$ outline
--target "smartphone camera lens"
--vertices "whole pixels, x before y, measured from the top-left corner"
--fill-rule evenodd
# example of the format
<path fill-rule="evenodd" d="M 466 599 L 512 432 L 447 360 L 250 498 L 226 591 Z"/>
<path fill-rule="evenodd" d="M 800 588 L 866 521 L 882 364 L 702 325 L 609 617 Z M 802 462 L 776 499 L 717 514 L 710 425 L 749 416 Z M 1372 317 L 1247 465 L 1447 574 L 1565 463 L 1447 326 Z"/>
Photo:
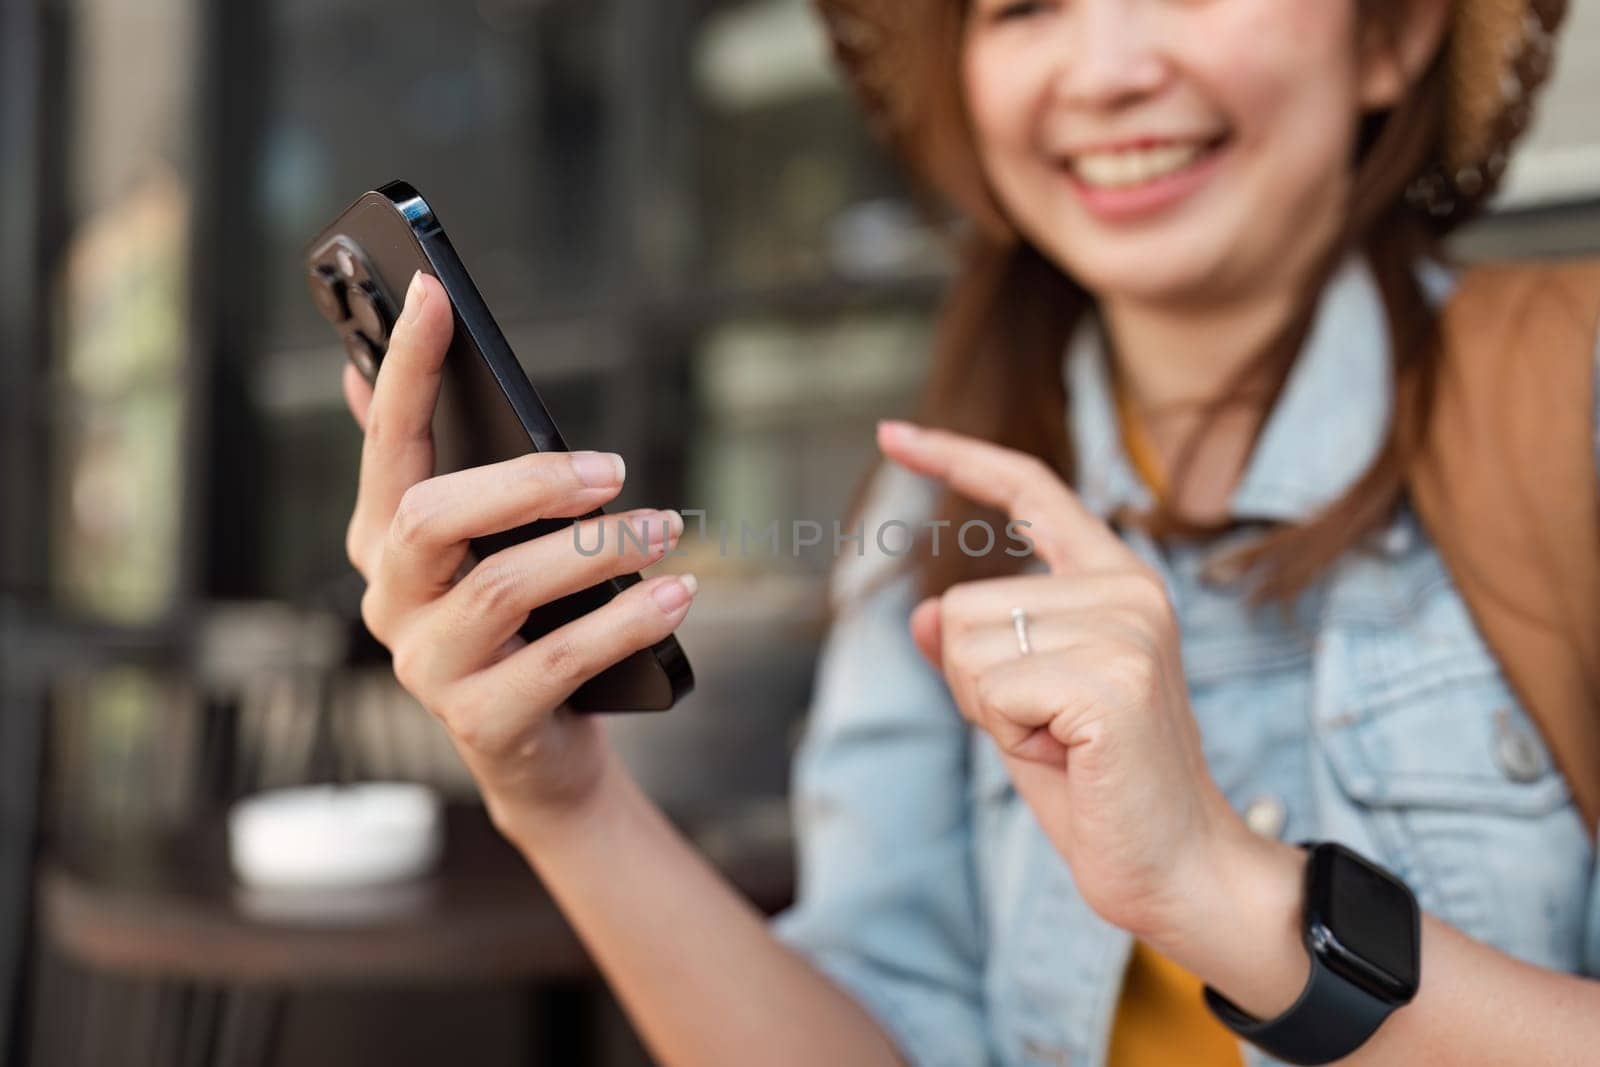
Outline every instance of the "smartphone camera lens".
<path fill-rule="evenodd" d="M 369 382 L 377 377 L 380 352 L 371 340 L 361 333 L 346 334 L 345 341 L 347 356 Z"/>
<path fill-rule="evenodd" d="M 379 296 L 369 282 L 349 287 L 348 298 L 351 315 L 366 336 L 379 344 L 387 343 L 389 322 Z"/>
<path fill-rule="evenodd" d="M 327 268 L 318 267 L 308 272 L 308 285 L 314 302 L 319 311 L 334 324 L 344 323 L 348 316 L 345 298 L 345 285 Z"/>

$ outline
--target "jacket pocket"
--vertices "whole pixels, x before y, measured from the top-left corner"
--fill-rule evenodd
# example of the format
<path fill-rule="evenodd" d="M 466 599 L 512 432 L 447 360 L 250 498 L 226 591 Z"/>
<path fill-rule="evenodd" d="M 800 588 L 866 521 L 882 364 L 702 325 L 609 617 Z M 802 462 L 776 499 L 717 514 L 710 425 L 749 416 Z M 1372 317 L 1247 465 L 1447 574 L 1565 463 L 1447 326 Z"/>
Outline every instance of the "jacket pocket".
<path fill-rule="evenodd" d="M 1337 628 L 1325 636 L 1339 646 L 1323 664 L 1345 676 L 1341 680 L 1322 679 L 1321 692 L 1332 695 L 1319 706 L 1316 725 L 1323 750 L 1344 792 L 1355 802 L 1372 807 L 1434 808 L 1528 816 L 1543 815 L 1571 803 L 1571 794 L 1535 724 L 1526 714 L 1453 590 L 1439 589 L 1429 597 L 1414 626 Z"/>
<path fill-rule="evenodd" d="M 1322 747 L 1343 791 L 1355 802 L 1372 807 L 1441 808 L 1538 817 L 1570 803 L 1571 794 L 1539 733 L 1493 664 L 1460 663 L 1451 669 L 1436 664 L 1405 677 L 1390 677 L 1384 689 L 1347 702 L 1338 713 L 1318 721 Z"/>
<path fill-rule="evenodd" d="M 1415 603 L 1415 614 L 1389 625 L 1337 625 L 1326 628 L 1317 681 L 1314 746 L 1321 753 L 1331 787 L 1321 797 L 1323 821 L 1409 882 L 1423 907 L 1475 937 L 1531 962 L 1568 971 L 1579 964 L 1582 916 L 1594 854 L 1568 786 L 1535 725 L 1520 704 L 1452 586 L 1439 586 Z"/>

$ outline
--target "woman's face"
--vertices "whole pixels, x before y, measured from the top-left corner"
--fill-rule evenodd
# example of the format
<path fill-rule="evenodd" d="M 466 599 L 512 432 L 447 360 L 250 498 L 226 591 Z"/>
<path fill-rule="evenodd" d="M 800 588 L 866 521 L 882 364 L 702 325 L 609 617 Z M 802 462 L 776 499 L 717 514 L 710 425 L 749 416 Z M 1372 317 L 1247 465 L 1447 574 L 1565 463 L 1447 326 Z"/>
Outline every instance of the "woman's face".
<path fill-rule="evenodd" d="M 1356 0 L 970 0 L 963 75 L 968 106 L 987 176 L 1007 215 L 1027 238 L 1097 296 L 1166 301 L 1205 300 L 1252 289 L 1305 263 L 1342 221 L 1359 116 L 1383 90 L 1381 79 L 1358 62 Z"/>

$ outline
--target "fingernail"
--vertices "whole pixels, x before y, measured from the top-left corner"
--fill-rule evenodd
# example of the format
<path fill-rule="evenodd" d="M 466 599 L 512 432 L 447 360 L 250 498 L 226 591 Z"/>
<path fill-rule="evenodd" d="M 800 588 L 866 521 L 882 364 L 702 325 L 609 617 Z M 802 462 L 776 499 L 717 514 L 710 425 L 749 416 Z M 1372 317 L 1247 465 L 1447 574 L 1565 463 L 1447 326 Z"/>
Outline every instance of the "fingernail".
<path fill-rule="evenodd" d="M 575 472 L 584 486 L 593 488 L 617 485 L 623 482 L 625 475 L 625 466 L 621 456 L 614 453 L 605 453 L 590 451 L 573 453 L 571 458 Z"/>
<path fill-rule="evenodd" d="M 698 588 L 698 582 L 694 575 L 686 573 L 659 585 L 650 594 L 664 613 L 671 614 L 686 606 L 694 596 Z"/>
<path fill-rule="evenodd" d="M 645 543 L 653 546 L 666 543 L 680 535 L 684 528 L 684 520 L 677 512 L 669 510 L 658 510 L 636 517 L 631 523 Z"/>
<path fill-rule="evenodd" d="M 628 522 L 641 544 L 657 545 L 665 542 L 682 531 L 683 525 L 682 519 L 675 512 L 659 511 L 650 511 L 633 516 Z"/>
<path fill-rule="evenodd" d="M 421 282 L 422 270 L 416 270 L 413 275 L 407 291 L 401 321 L 408 324 L 415 321 L 427 299 L 427 292 Z"/>
<path fill-rule="evenodd" d="M 903 440 L 908 440 L 914 435 L 916 428 L 913 424 L 900 420 L 881 420 L 878 424 L 879 429 L 892 439 Z"/>

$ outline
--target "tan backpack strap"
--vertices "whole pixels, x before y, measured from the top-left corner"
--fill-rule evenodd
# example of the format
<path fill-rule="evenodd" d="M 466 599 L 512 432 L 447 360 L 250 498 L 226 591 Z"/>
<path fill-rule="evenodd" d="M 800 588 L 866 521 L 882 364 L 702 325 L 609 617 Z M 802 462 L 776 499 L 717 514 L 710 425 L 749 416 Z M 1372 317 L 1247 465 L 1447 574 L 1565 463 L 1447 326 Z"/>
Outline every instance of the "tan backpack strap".
<path fill-rule="evenodd" d="M 1467 271 L 1441 318 L 1443 358 L 1427 441 L 1409 476 L 1413 503 L 1515 693 L 1539 728 L 1593 835 L 1600 824 L 1600 470 L 1596 470 L 1596 346 L 1600 325 L 1600 262 L 1484 266 Z"/>

